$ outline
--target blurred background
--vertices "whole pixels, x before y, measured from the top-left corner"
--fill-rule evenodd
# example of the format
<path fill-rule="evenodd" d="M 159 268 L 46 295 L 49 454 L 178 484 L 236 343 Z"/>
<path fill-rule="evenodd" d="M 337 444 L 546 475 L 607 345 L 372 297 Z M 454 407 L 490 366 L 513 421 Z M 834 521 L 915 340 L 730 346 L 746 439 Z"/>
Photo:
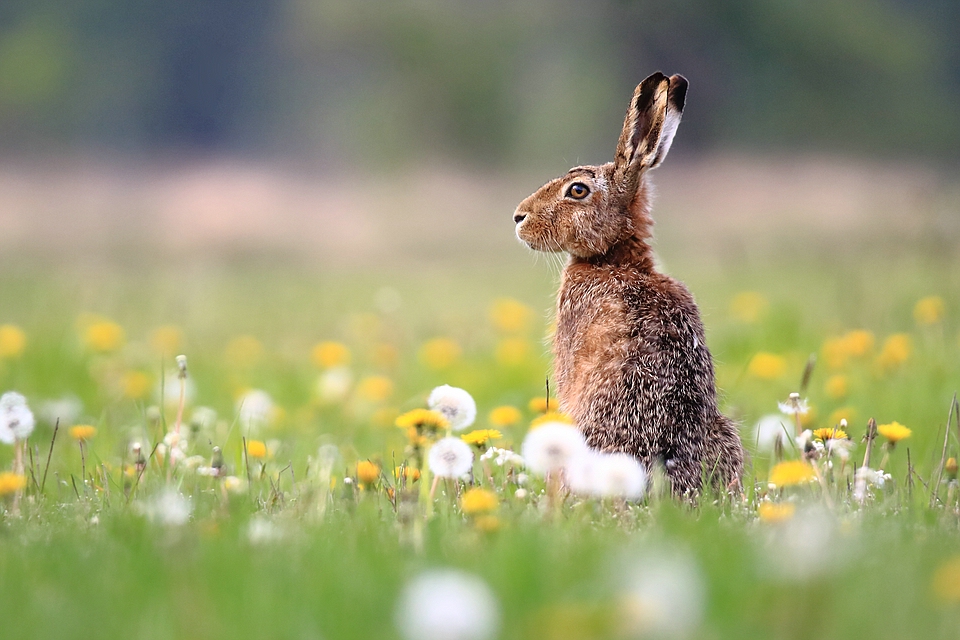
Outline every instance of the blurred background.
<path fill-rule="evenodd" d="M 938 260 L 930 272 L 949 281 L 960 230 L 960 5 L 952 0 L 788 0 L 777 2 L 606 0 L 585 4 L 560 0 L 167 0 L 5 0 L 0 7 L 0 264 L 11 281 L 27 271 L 65 277 L 64 296 L 137 269 L 229 269 L 292 265 L 295 274 L 366 273 L 371 282 L 386 281 L 403 270 L 438 278 L 463 274 L 548 308 L 556 267 L 542 265 L 513 238 L 512 210 L 525 195 L 573 164 L 609 160 L 635 83 L 656 69 L 686 74 L 692 85 L 682 126 L 668 162 L 656 172 L 658 245 L 666 265 L 707 295 L 716 281 L 781 286 L 772 276 L 778 266 L 792 279 L 810 278 L 810 268 L 846 261 L 887 280 L 907 263 Z M 107 293 L 94 290 L 77 306 L 101 305 Z"/>

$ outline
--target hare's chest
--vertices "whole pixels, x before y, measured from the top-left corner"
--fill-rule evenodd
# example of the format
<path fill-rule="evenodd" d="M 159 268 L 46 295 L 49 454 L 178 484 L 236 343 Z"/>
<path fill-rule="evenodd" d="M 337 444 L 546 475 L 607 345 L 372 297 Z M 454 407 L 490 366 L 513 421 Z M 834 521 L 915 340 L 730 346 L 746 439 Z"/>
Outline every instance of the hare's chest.
<path fill-rule="evenodd" d="M 609 384 L 615 384 L 630 349 L 631 328 L 626 302 L 616 289 L 599 289 L 567 282 L 561 289 L 557 310 L 557 326 L 554 343 L 555 373 L 558 394 L 562 407 L 576 418 L 589 404 L 591 396 Z"/>

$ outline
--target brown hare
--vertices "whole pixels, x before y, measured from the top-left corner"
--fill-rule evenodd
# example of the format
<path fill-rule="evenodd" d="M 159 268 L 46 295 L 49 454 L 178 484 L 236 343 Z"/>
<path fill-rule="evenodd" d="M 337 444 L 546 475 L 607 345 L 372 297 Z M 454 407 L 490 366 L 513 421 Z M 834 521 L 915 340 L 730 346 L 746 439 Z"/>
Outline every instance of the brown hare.
<path fill-rule="evenodd" d="M 558 294 L 554 346 L 556 387 L 560 408 L 572 416 L 592 447 L 608 452 L 629 452 L 650 468 L 662 466 L 678 496 L 698 493 L 705 477 L 717 488 L 739 489 L 743 463 L 743 450 L 736 424 L 719 412 L 712 357 L 705 343 L 703 326 L 693 297 L 683 284 L 656 270 L 651 246 L 650 187 L 646 173 L 660 164 L 667 155 L 682 114 L 688 83 L 681 75 L 667 77 L 658 71 L 639 84 L 629 105 L 613 162 L 598 166 L 578 166 L 541 187 L 518 206 L 514 215 L 517 237 L 535 251 L 569 253 Z"/>

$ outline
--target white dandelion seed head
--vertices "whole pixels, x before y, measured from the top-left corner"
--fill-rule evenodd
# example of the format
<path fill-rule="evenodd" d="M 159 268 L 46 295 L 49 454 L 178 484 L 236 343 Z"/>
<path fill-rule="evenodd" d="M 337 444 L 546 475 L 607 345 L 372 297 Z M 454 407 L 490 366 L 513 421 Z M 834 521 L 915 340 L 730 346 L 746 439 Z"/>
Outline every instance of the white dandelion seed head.
<path fill-rule="evenodd" d="M 341 401 L 347 396 L 351 388 L 353 381 L 353 376 L 349 368 L 345 367 L 336 367 L 325 371 L 317 378 L 316 389 L 319 399 L 326 403 L 333 403 Z"/>
<path fill-rule="evenodd" d="M 516 498 L 522 500 L 526 498 L 528 494 L 527 490 L 522 488 L 518 488 L 515 492 L 514 494 Z"/>
<path fill-rule="evenodd" d="M 832 438 L 823 443 L 828 454 L 836 457 L 845 462 L 850 459 L 852 449 L 855 447 L 855 443 L 851 440 L 844 438 Z"/>
<path fill-rule="evenodd" d="M 765 551 L 766 568 L 778 578 L 788 581 L 802 581 L 824 575 L 840 568 L 849 557 L 849 550 L 838 530 L 838 524 L 835 517 L 821 507 L 809 507 L 798 510 L 794 517 L 770 532 Z"/>
<path fill-rule="evenodd" d="M 463 389 L 445 385 L 434 388 L 428 399 L 429 408 L 442 414 L 448 421 L 452 430 L 459 431 L 473 424 L 476 418 L 477 410 L 475 401 L 469 393 Z"/>
<path fill-rule="evenodd" d="M 246 528 L 246 536 L 249 542 L 254 545 L 276 543 L 284 538 L 284 530 L 271 519 L 263 516 L 259 516 L 251 519 Z"/>
<path fill-rule="evenodd" d="M 787 415 L 801 414 L 800 415 L 806 414 L 809 410 L 809 406 L 806 400 L 800 398 L 799 394 L 795 393 L 791 393 L 789 399 L 785 402 L 779 402 L 778 407 L 781 412 Z"/>
<path fill-rule="evenodd" d="M 640 462 L 633 456 L 625 453 L 599 454 L 595 460 L 597 467 L 594 477 L 594 491 L 597 496 L 623 498 L 629 500 L 638 500 L 643 497 L 647 483 L 647 474 Z"/>
<path fill-rule="evenodd" d="M 577 428 L 567 423 L 553 422 L 548 422 L 528 432 L 522 445 L 522 455 L 529 470 L 540 475 L 558 471 L 569 466 L 572 460 L 586 451 L 587 446 L 583 436 Z"/>
<path fill-rule="evenodd" d="M 171 489 L 166 489 L 145 504 L 143 508 L 144 515 L 152 522 L 165 526 L 172 527 L 181 526 L 187 523 L 192 515 L 193 507 L 191 500 L 185 497 L 175 490 Z"/>
<path fill-rule="evenodd" d="M 491 446 L 480 456 L 480 460 L 493 460 L 499 467 L 508 464 L 515 466 L 523 466 L 524 462 L 523 457 L 511 450 Z"/>
<path fill-rule="evenodd" d="M 21 394 L 11 391 L 0 396 L 0 442 L 13 445 L 16 440 L 26 440 L 34 430 L 35 422 L 33 414 L 29 408 L 25 397 Z"/>
<path fill-rule="evenodd" d="M 500 608 L 496 597 L 484 581 L 473 575 L 461 571 L 448 569 L 437 569 L 424 572 L 414 578 L 404 587 L 397 605 L 395 620 L 401 635 L 408 640 L 487 640 L 496 636 L 500 626 Z"/>
<path fill-rule="evenodd" d="M 438 477 L 456 479 L 468 474 L 472 468 L 474 459 L 474 454 L 470 446 L 457 437 L 446 437 L 437 441 L 430 449 L 428 457 L 429 470 Z"/>
<path fill-rule="evenodd" d="M 218 416 L 216 410 L 205 406 L 195 407 L 191 414 L 190 424 L 198 430 L 205 431 L 211 431 L 215 427 Z"/>
<path fill-rule="evenodd" d="M 634 559 L 621 559 L 619 571 L 624 572 L 625 587 L 620 603 L 625 629 L 632 636 L 646 636 L 680 638 L 693 636 L 702 619 L 706 598 L 705 582 L 700 569 L 694 558 L 687 553 L 672 549 L 659 549 L 654 552 L 649 551 Z"/>
<path fill-rule="evenodd" d="M 760 451 L 773 451 L 778 441 L 782 445 L 786 445 L 791 437 L 792 430 L 784 421 L 783 417 L 778 414 L 770 414 L 760 418 L 754 427 L 754 439 Z"/>
<path fill-rule="evenodd" d="M 159 403 L 163 404 L 168 409 L 174 409 L 178 407 L 180 398 L 180 389 L 182 384 L 184 389 L 184 405 L 191 405 L 196 395 L 196 386 L 191 378 L 181 378 L 179 370 L 175 370 L 166 373 L 161 384 L 156 387 L 155 392 L 156 397 Z"/>
<path fill-rule="evenodd" d="M 257 389 L 252 389 L 243 394 L 237 401 L 237 412 L 242 431 L 247 434 L 256 433 L 268 424 L 274 410 L 274 404 L 272 398 L 267 392 Z"/>
<path fill-rule="evenodd" d="M 44 422 L 52 426 L 56 424 L 59 419 L 60 426 L 65 426 L 71 424 L 75 424 L 83 409 L 82 403 L 76 396 L 68 395 L 60 398 L 43 401 L 40 405 L 37 412 L 40 419 Z"/>

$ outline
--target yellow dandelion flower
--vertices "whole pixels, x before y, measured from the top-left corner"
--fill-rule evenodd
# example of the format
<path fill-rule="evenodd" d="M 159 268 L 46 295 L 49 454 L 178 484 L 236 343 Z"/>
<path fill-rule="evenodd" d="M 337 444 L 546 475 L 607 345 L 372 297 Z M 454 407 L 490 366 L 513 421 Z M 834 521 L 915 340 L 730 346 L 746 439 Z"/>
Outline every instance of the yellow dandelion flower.
<path fill-rule="evenodd" d="M 945 304 L 943 299 L 939 296 L 929 296 L 921 299 L 917 302 L 914 308 L 913 313 L 915 320 L 919 325 L 931 325 L 940 323 L 943 319 L 945 314 Z"/>
<path fill-rule="evenodd" d="M 555 398 L 550 398 L 548 407 L 548 399 L 543 396 L 531 398 L 528 404 L 528 408 L 532 411 L 538 413 L 545 413 L 550 409 L 556 409 L 557 403 Z"/>
<path fill-rule="evenodd" d="M 774 466 L 770 473 L 769 482 L 779 488 L 812 482 L 817 479 L 813 468 L 809 463 L 797 460 L 798 461 L 787 461 L 781 462 Z"/>
<path fill-rule="evenodd" d="M 262 459 L 266 458 L 268 452 L 266 444 L 263 441 L 250 439 L 246 442 L 247 452 L 247 457 L 255 459 Z"/>
<path fill-rule="evenodd" d="M 380 473 L 380 466 L 368 460 L 362 460 L 357 463 L 356 473 L 358 481 L 363 484 L 373 484 L 379 479 Z"/>
<path fill-rule="evenodd" d="M 554 422 L 560 422 L 568 424 L 573 424 L 574 422 L 571 416 L 563 412 L 557 411 L 550 411 L 533 419 L 530 424 L 530 428 L 533 429 L 547 423 Z"/>
<path fill-rule="evenodd" d="M 436 411 L 420 408 L 406 412 L 398 417 L 395 422 L 396 426 L 405 429 L 411 428 L 432 431 L 444 430 L 449 428 L 449 422 L 443 415 Z"/>
<path fill-rule="evenodd" d="M 829 377 L 824 386 L 824 390 L 827 396 L 833 399 L 840 399 L 846 397 L 849 391 L 848 377 L 841 374 L 836 374 Z"/>
<path fill-rule="evenodd" d="M 348 347 L 342 343 L 331 341 L 325 341 L 317 344 L 312 348 L 311 357 L 315 365 L 321 368 L 332 368 L 349 364 L 351 360 L 351 353 Z"/>
<path fill-rule="evenodd" d="M 402 477 L 404 477 L 409 481 L 413 482 L 419 480 L 421 476 L 421 470 L 407 466 L 399 466 L 395 468 L 394 475 L 398 480 Z"/>
<path fill-rule="evenodd" d="M 155 352 L 166 357 L 173 357 L 182 351 L 183 339 L 183 334 L 180 328 L 174 325 L 165 325 L 157 328 L 153 331 L 150 337 L 150 343 Z"/>
<path fill-rule="evenodd" d="M 264 350 L 263 346 L 257 338 L 249 335 L 243 335 L 234 338 L 227 345 L 225 349 L 225 358 L 229 365 L 240 368 L 251 368 L 260 360 L 263 354 Z"/>
<path fill-rule="evenodd" d="M 867 330 L 859 329 L 861 330 L 853 330 L 847 333 L 843 338 L 845 349 L 850 356 L 857 357 L 861 357 L 866 355 L 872 350 L 875 343 L 875 338 L 873 333 Z"/>
<path fill-rule="evenodd" d="M 480 488 L 472 488 L 464 493 L 461 498 L 461 508 L 464 514 L 469 515 L 474 515 L 491 512 L 497 509 L 499 502 L 497 496 L 493 492 Z"/>
<path fill-rule="evenodd" d="M 12 324 L 0 325 L 0 359 L 10 359 L 19 358 L 25 350 L 27 341 L 25 332 L 17 326 Z"/>
<path fill-rule="evenodd" d="M 745 323 L 750 324 L 756 323 L 765 316 L 769 306 L 767 299 L 760 293 L 753 291 L 746 291 L 737 294 L 731 301 L 729 310 L 732 316 L 738 320 Z"/>
<path fill-rule="evenodd" d="M 824 442 L 831 439 L 848 439 L 849 437 L 847 433 L 841 429 L 837 428 L 836 429 L 827 427 L 828 428 L 820 428 L 812 431 L 812 436 L 816 439 Z"/>
<path fill-rule="evenodd" d="M 8 495 L 21 490 L 26 487 L 26 477 L 22 474 L 18 474 L 7 471 L 0 472 L 0 496 Z"/>
<path fill-rule="evenodd" d="M 828 418 L 828 424 L 840 424 L 841 420 L 846 420 L 849 425 L 856 421 L 858 414 L 854 408 L 850 407 L 842 407 L 833 411 Z"/>
<path fill-rule="evenodd" d="M 960 464 L 959 466 L 956 457 L 951 457 L 947 459 L 944 467 L 949 479 L 956 479 L 958 474 L 958 470 L 960 470 Z"/>
<path fill-rule="evenodd" d="M 758 507 L 758 516 L 761 521 L 769 523 L 776 523 L 786 521 L 792 518 L 795 514 L 796 508 L 793 503 L 779 503 L 763 502 Z"/>
<path fill-rule="evenodd" d="M 69 428 L 69 435 L 74 439 L 78 441 L 86 441 L 91 439 L 97 435 L 97 428 L 91 425 L 77 425 Z"/>
<path fill-rule="evenodd" d="M 125 332 L 119 324 L 109 320 L 104 319 L 92 322 L 86 326 L 82 336 L 84 343 L 90 350 L 101 353 L 109 353 L 117 351 L 125 344 L 126 338 Z"/>
<path fill-rule="evenodd" d="M 895 444 L 900 441 L 907 438 L 912 434 L 912 430 L 895 421 L 894 422 L 877 426 L 878 433 L 886 438 L 890 443 Z"/>
<path fill-rule="evenodd" d="M 510 405 L 505 405 L 494 408 L 487 417 L 490 424 L 496 427 L 509 427 L 520 423 L 523 417 L 519 409 Z"/>
<path fill-rule="evenodd" d="M 450 338 L 439 337 L 430 340 L 423 344 L 419 351 L 419 359 L 428 368 L 436 371 L 447 369 L 453 365 L 460 357 L 462 353 L 462 349 L 458 343 Z"/>
<path fill-rule="evenodd" d="M 532 348 L 530 344 L 526 339 L 520 338 L 504 338 L 497 343 L 495 350 L 495 359 L 497 363 L 503 366 L 518 366 L 527 360 L 530 356 L 532 352 Z"/>
<path fill-rule="evenodd" d="M 942 564 L 936 571 L 933 576 L 931 585 L 934 596 L 943 603 L 948 604 L 960 603 L 960 556 L 954 556 Z"/>
<path fill-rule="evenodd" d="M 785 358 L 778 355 L 766 352 L 759 352 L 753 356 L 748 366 L 748 373 L 754 377 L 766 380 L 773 380 L 778 379 L 786 373 L 787 365 Z"/>
<path fill-rule="evenodd" d="M 150 376 L 141 371 L 129 371 L 123 376 L 122 385 L 123 395 L 129 399 L 138 400 L 143 399 L 148 396 L 151 389 L 151 381 Z"/>
<path fill-rule="evenodd" d="M 486 533 L 493 533 L 499 530 L 501 524 L 500 519 L 494 515 L 488 514 L 479 516 L 473 519 L 474 527 L 479 531 Z"/>
<path fill-rule="evenodd" d="M 495 301 L 491 307 L 489 313 L 490 320 L 496 329 L 505 333 L 518 333 L 528 329 L 534 315 L 533 311 L 529 307 L 514 299 L 502 298 Z"/>
<path fill-rule="evenodd" d="M 901 333 L 889 336 L 885 341 L 879 355 L 877 356 L 876 363 L 881 370 L 888 371 L 897 368 L 908 360 L 912 351 L 912 340 L 910 336 L 906 334 Z"/>
<path fill-rule="evenodd" d="M 394 384 L 388 377 L 375 375 L 364 378 L 358 383 L 357 389 L 357 393 L 362 399 L 372 403 L 380 403 L 384 402 L 390 398 L 394 391 Z"/>
<path fill-rule="evenodd" d="M 479 446 L 485 445 L 488 441 L 500 439 L 503 435 L 500 431 L 492 429 L 481 429 L 479 430 L 475 430 L 461 436 L 461 439 L 465 442 L 472 445 Z"/>

